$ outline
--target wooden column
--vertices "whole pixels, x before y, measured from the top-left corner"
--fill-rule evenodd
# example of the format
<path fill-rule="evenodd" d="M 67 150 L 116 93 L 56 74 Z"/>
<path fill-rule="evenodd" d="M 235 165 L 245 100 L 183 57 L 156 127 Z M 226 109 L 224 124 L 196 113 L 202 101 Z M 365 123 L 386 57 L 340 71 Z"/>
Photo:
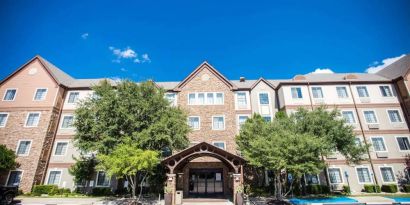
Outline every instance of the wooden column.
<path fill-rule="evenodd" d="M 175 205 L 175 201 L 176 187 L 176 174 L 167 174 L 167 185 L 168 189 L 172 190 L 171 191 L 172 197 L 172 205 Z"/>

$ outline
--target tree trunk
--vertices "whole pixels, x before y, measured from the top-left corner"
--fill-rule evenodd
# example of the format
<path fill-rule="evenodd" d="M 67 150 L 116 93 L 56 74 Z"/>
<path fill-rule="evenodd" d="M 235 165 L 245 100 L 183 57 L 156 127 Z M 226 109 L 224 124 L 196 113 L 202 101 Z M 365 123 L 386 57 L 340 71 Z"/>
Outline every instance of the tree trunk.
<path fill-rule="evenodd" d="M 147 175 L 147 173 L 145 173 L 140 183 L 140 190 L 138 200 L 139 202 L 142 194 L 143 184 Z"/>
<path fill-rule="evenodd" d="M 278 200 L 283 200 L 282 188 L 281 177 L 281 173 L 282 172 L 278 171 L 276 172 L 275 173 L 274 179 L 275 193 L 275 198 Z"/>

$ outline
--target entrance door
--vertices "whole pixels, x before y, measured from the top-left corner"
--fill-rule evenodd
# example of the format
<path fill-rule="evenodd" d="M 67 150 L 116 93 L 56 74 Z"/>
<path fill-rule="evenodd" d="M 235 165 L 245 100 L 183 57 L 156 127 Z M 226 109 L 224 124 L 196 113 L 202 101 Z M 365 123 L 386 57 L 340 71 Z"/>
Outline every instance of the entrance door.
<path fill-rule="evenodd" d="M 189 180 L 189 193 L 191 196 L 204 197 L 209 197 L 214 196 L 223 195 L 223 170 L 221 169 L 190 169 Z"/>

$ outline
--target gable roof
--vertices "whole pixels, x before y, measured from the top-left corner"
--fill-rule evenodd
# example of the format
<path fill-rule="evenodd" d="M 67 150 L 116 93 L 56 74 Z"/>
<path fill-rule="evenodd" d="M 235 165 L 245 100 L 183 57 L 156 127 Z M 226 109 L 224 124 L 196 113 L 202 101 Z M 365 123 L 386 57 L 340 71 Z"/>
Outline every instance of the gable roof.
<path fill-rule="evenodd" d="M 220 73 L 206 61 L 205 61 L 202 63 L 190 74 L 182 81 L 175 87 L 175 90 L 179 90 L 183 87 L 191 80 L 200 72 L 204 69 L 207 68 L 217 77 L 232 89 L 236 89 L 237 88 L 236 85 L 235 85 L 224 76 Z"/>
<path fill-rule="evenodd" d="M 404 77 L 409 72 L 410 68 L 410 54 L 407 54 L 401 58 L 390 65 L 384 68 L 376 73 L 377 75 L 385 77 L 393 80 L 398 78 L 400 77 Z"/>

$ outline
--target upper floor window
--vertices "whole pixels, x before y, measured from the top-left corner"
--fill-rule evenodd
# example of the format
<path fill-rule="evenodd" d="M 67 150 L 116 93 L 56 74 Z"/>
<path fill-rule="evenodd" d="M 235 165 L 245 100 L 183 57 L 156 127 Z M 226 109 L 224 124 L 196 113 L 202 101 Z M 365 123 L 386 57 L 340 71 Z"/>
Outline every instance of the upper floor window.
<path fill-rule="evenodd" d="M 410 150 L 410 146 L 409 139 L 408 137 L 397 137 L 396 139 L 398 143 L 399 147 L 399 148 L 401 151 L 405 151 Z"/>
<path fill-rule="evenodd" d="M 110 184 L 110 178 L 106 173 L 102 171 L 98 171 L 97 178 L 97 184 L 95 185 L 99 186 L 108 187 Z"/>
<path fill-rule="evenodd" d="M 359 97 L 369 97 L 368 90 L 367 92 L 367 87 L 365 86 L 358 86 L 356 87 Z"/>
<path fill-rule="evenodd" d="M 0 113 L 0 127 L 5 127 L 8 119 L 8 113 Z"/>
<path fill-rule="evenodd" d="M 362 144 L 361 139 L 358 137 L 356 137 L 354 141 L 356 142 L 354 143 L 358 146 L 361 146 Z"/>
<path fill-rule="evenodd" d="M 346 123 L 353 124 L 355 123 L 355 119 L 354 116 L 353 111 L 342 111 L 342 115 L 346 122 Z"/>
<path fill-rule="evenodd" d="M 205 93 L 189 93 L 188 96 L 188 104 L 191 105 L 220 105 L 224 104 L 224 97 L 223 93 L 209 93 L 203 92 Z"/>
<path fill-rule="evenodd" d="M 374 111 L 370 110 L 370 111 L 368 110 L 363 112 L 364 114 L 364 115 L 366 122 L 367 123 L 371 124 L 372 123 L 378 123 L 376 115 Z"/>
<path fill-rule="evenodd" d="M 272 120 L 271 116 L 262 116 L 263 119 L 267 122 L 271 122 Z"/>
<path fill-rule="evenodd" d="M 49 173 L 49 177 L 47 183 L 49 185 L 59 185 L 60 180 L 61 176 L 61 171 L 50 171 Z"/>
<path fill-rule="evenodd" d="M 312 87 L 311 90 L 312 88 L 312 92 L 313 98 L 323 98 L 323 94 L 322 89 L 321 87 Z"/>
<path fill-rule="evenodd" d="M 19 156 L 28 156 L 29 154 L 29 153 L 31 146 L 31 140 L 21 140 L 18 145 L 16 153 Z"/>
<path fill-rule="evenodd" d="M 7 186 L 18 186 L 20 183 L 21 179 L 22 171 L 14 170 L 15 171 L 10 171 L 9 176 L 7 182 Z"/>
<path fill-rule="evenodd" d="M 192 116 L 188 117 L 188 125 L 194 130 L 199 130 L 200 128 L 200 118 L 196 116 Z"/>
<path fill-rule="evenodd" d="M 246 109 L 248 107 L 247 102 L 247 97 L 246 92 L 237 92 L 236 94 L 237 100 L 237 104 L 239 109 Z"/>
<path fill-rule="evenodd" d="M 25 127 L 37 127 L 39 123 L 40 117 L 40 113 L 36 112 L 34 113 L 28 113 L 27 119 L 25 125 Z"/>
<path fill-rule="evenodd" d="M 384 183 L 385 182 L 395 182 L 395 178 L 394 176 L 393 169 L 390 167 L 380 167 L 382 178 Z"/>
<path fill-rule="evenodd" d="M 374 148 L 375 151 L 378 152 L 382 152 L 387 151 L 384 141 L 385 140 L 381 137 L 372 137 L 371 140 L 372 140 L 372 144 Z"/>
<path fill-rule="evenodd" d="M 329 168 L 328 171 L 329 175 L 330 183 L 335 184 L 342 183 L 342 177 L 340 168 Z"/>
<path fill-rule="evenodd" d="M 346 87 L 336 87 L 337 94 L 339 98 L 348 98 L 348 95 Z"/>
<path fill-rule="evenodd" d="M 259 104 L 262 105 L 269 105 L 269 94 L 267 93 L 259 93 Z"/>
<path fill-rule="evenodd" d="M 67 149 L 68 145 L 68 142 L 57 142 L 54 154 L 55 155 L 61 156 L 66 154 Z"/>
<path fill-rule="evenodd" d="M 7 89 L 3 98 L 4 101 L 14 101 L 15 97 L 16 97 L 17 89 Z"/>
<path fill-rule="evenodd" d="M 225 129 L 225 125 L 224 118 L 223 116 L 213 116 L 212 121 L 212 129 L 215 130 L 223 130 Z"/>
<path fill-rule="evenodd" d="M 213 145 L 221 149 L 225 149 L 226 147 L 225 146 L 225 142 L 213 142 Z"/>
<path fill-rule="evenodd" d="M 66 102 L 71 103 L 76 103 L 78 101 L 79 97 L 79 92 L 70 92 L 68 99 L 68 101 Z"/>
<path fill-rule="evenodd" d="M 63 115 L 62 125 L 61 123 L 61 128 L 66 129 L 73 128 L 74 116 L 70 115 L 65 115 L 64 117 Z"/>
<path fill-rule="evenodd" d="M 239 115 L 238 118 L 238 124 L 239 130 L 246 121 L 249 117 L 250 116 L 244 115 Z"/>
<path fill-rule="evenodd" d="M 36 101 L 40 101 L 45 99 L 47 93 L 47 89 L 43 88 L 38 88 L 40 89 L 37 89 L 34 96 L 34 100 Z"/>
<path fill-rule="evenodd" d="M 295 99 L 301 99 L 302 97 L 302 92 L 300 87 L 292 87 L 291 90 L 292 98 Z"/>
<path fill-rule="evenodd" d="M 174 93 L 167 93 L 166 92 L 165 97 L 168 101 L 170 104 L 171 105 L 176 106 L 176 94 Z"/>
<path fill-rule="evenodd" d="M 379 86 L 381 93 L 383 97 L 391 97 L 393 96 L 390 86 Z"/>
<path fill-rule="evenodd" d="M 398 110 L 389 110 L 387 111 L 389 116 L 390 122 L 394 123 L 398 123 L 402 122 L 402 120 L 400 114 Z"/>

